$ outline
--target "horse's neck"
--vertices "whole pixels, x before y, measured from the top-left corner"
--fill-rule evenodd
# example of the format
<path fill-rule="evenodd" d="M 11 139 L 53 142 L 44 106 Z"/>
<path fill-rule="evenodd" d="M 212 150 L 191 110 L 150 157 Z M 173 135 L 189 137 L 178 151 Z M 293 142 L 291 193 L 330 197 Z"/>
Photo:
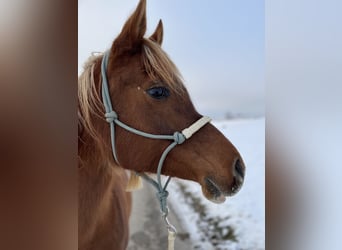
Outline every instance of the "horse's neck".
<path fill-rule="evenodd" d="M 95 250 L 110 249 L 126 249 L 128 238 L 128 222 L 131 209 L 131 200 L 130 193 L 124 191 L 127 183 L 127 176 L 124 169 L 117 167 L 102 165 L 104 166 L 85 166 L 79 170 L 79 249 Z M 97 247 L 93 248 L 94 242 Z"/>
<path fill-rule="evenodd" d="M 110 191 L 112 178 L 112 174 L 109 167 L 92 165 L 87 164 L 83 162 L 82 168 L 79 169 L 79 209 L 80 223 L 85 225 L 79 225 L 82 229 L 89 230 L 99 218 L 97 218 L 100 213 L 106 213 L 107 208 L 109 204 L 107 204 L 110 199 Z"/>
<path fill-rule="evenodd" d="M 83 129 L 81 124 L 79 124 L 79 146 L 78 150 L 79 164 L 79 249 L 94 249 L 98 250 L 105 249 L 126 249 L 128 237 L 128 220 L 131 208 L 131 200 L 130 193 L 125 192 L 128 179 L 124 169 L 116 165 L 112 157 L 111 150 L 109 129 L 105 129 L 100 126 L 109 126 L 101 121 L 95 115 L 92 120 L 98 125 L 97 129 L 103 133 L 103 138 L 107 138 L 104 142 L 98 143 Z M 94 73 L 95 78 L 98 77 L 99 72 Z M 98 82 L 97 78 L 94 82 Z"/>

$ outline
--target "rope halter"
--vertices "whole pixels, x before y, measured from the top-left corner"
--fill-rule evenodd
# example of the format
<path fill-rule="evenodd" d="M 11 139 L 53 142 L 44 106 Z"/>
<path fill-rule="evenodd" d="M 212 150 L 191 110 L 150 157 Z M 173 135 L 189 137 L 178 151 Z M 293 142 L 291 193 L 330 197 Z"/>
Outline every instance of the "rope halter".
<path fill-rule="evenodd" d="M 135 173 L 140 176 L 155 187 L 157 191 L 156 195 L 160 205 L 161 213 L 169 233 L 169 239 L 170 235 L 174 238 L 176 234 L 176 230 L 174 226 L 170 224 L 167 218 L 169 210 L 167 204 L 168 191 L 166 189 L 170 181 L 171 177 L 168 178 L 164 186 L 162 185 L 161 178 L 161 173 L 164 162 L 168 154 L 174 147 L 183 143 L 204 126 L 212 120 L 208 117 L 204 116 L 191 125 L 180 132 L 176 131 L 173 135 L 157 135 L 144 132 L 131 127 L 120 121 L 117 114 L 113 109 L 108 86 L 108 82 L 106 73 L 109 59 L 109 51 L 106 51 L 103 56 L 101 65 L 102 87 L 102 97 L 105 110 L 105 116 L 106 120 L 110 125 L 112 150 L 113 156 L 116 162 L 120 165 L 118 159 L 115 144 L 115 125 L 119 126 L 124 129 L 134 134 L 151 139 L 166 140 L 174 141 L 163 151 L 158 164 L 157 173 L 157 182 L 144 173 Z"/>

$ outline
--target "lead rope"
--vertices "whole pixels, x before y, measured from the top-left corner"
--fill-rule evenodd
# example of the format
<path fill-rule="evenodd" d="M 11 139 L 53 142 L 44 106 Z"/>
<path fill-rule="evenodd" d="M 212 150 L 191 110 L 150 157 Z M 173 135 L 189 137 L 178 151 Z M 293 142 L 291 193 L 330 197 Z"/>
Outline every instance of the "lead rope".
<path fill-rule="evenodd" d="M 198 120 L 189 127 L 180 132 L 176 131 L 173 135 L 157 135 L 144 132 L 131 127 L 120 121 L 116 112 L 113 110 L 109 92 L 108 83 L 106 73 L 109 57 L 109 52 L 105 51 L 101 64 L 102 88 L 102 97 L 105 110 L 105 116 L 106 120 L 110 125 L 111 137 L 112 153 L 115 160 L 119 165 L 115 144 L 115 124 L 126 130 L 137 135 L 152 139 L 167 140 L 174 140 L 163 152 L 158 164 L 157 173 L 157 182 L 144 173 L 136 173 L 157 189 L 157 193 L 156 193 L 163 219 L 166 225 L 168 232 L 168 250 L 174 250 L 174 243 L 177 233 L 176 228 L 169 222 L 168 217 L 169 210 L 167 204 L 168 191 L 166 189 L 172 177 L 169 176 L 164 186 L 162 185 L 161 178 L 161 173 L 164 162 L 169 152 L 176 146 L 182 144 L 185 140 L 190 138 L 191 136 L 205 125 L 212 120 L 208 117 L 204 116 Z"/>

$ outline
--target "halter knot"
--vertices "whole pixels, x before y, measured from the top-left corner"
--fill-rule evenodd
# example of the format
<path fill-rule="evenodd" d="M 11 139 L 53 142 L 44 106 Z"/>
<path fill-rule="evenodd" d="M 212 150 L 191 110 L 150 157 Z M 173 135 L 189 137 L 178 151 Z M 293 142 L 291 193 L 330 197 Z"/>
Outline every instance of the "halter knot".
<path fill-rule="evenodd" d="M 179 132 L 175 132 L 173 135 L 174 140 L 177 144 L 181 144 L 186 140 L 185 136 L 181 133 Z"/>
<path fill-rule="evenodd" d="M 118 119 L 118 116 L 116 112 L 115 111 L 111 111 L 107 113 L 105 113 L 106 120 L 108 123 L 112 123 L 114 120 Z"/>
<path fill-rule="evenodd" d="M 156 195 L 159 201 L 161 210 L 163 213 L 168 214 L 167 199 L 167 198 L 169 194 L 167 190 L 161 190 L 156 193 Z"/>

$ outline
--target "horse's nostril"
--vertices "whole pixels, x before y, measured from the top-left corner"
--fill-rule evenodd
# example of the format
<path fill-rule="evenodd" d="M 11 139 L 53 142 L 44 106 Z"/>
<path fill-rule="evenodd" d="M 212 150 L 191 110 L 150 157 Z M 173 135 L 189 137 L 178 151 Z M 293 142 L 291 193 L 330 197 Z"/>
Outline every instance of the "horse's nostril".
<path fill-rule="evenodd" d="M 239 159 L 237 159 L 235 163 L 234 170 L 234 176 L 238 175 L 243 178 L 244 178 L 245 173 L 243 164 L 241 160 Z"/>

